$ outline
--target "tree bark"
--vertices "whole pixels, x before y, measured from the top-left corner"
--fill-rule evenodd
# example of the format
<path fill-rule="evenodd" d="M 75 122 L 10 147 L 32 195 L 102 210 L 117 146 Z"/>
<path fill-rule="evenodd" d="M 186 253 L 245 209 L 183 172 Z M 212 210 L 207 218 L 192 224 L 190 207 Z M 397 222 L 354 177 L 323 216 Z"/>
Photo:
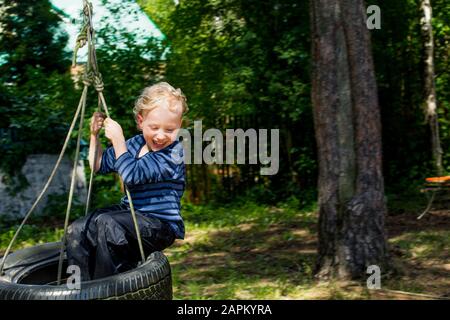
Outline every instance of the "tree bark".
<path fill-rule="evenodd" d="M 434 165 L 437 175 L 441 176 L 443 174 L 442 157 L 443 152 L 441 146 L 439 134 L 439 126 L 438 121 L 436 96 L 434 64 L 434 41 L 432 23 L 432 9 L 430 0 L 421 0 L 421 8 L 423 15 L 421 20 L 422 34 L 424 40 L 425 66 L 424 74 L 425 88 L 425 116 L 430 126 L 431 133 L 432 151 Z"/>
<path fill-rule="evenodd" d="M 316 272 L 319 278 L 337 277 L 346 279 L 363 277 L 369 265 L 378 265 L 383 269 L 388 261 L 384 219 L 386 211 L 382 165 L 381 127 L 376 83 L 370 44 L 370 36 L 366 26 L 366 8 L 362 0 L 315 0 L 311 2 L 312 46 L 313 66 L 312 81 L 312 96 L 316 137 L 318 148 L 319 172 L 318 184 L 319 192 L 319 253 Z"/>

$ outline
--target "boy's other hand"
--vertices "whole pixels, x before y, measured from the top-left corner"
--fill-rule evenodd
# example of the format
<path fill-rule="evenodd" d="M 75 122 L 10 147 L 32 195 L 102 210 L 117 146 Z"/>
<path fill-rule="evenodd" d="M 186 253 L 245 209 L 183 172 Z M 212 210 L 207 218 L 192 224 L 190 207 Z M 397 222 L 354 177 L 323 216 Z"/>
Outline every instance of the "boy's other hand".
<path fill-rule="evenodd" d="M 106 117 L 105 114 L 104 114 L 100 112 L 94 112 L 94 113 L 91 119 L 90 127 L 91 135 L 95 135 L 95 137 L 103 126 L 104 121 Z"/>
<path fill-rule="evenodd" d="M 116 142 L 121 142 L 125 140 L 123 133 L 123 131 L 119 123 L 110 118 L 106 118 L 104 122 L 105 128 L 105 135 L 113 144 Z"/>

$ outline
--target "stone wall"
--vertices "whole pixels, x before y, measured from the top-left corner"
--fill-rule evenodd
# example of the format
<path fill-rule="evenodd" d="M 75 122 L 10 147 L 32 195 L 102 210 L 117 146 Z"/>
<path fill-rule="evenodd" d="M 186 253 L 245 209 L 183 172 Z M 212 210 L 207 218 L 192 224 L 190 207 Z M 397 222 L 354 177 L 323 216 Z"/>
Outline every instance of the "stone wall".
<path fill-rule="evenodd" d="M 50 175 L 59 155 L 47 154 L 33 154 L 28 157 L 22 169 L 22 173 L 26 178 L 29 185 L 18 193 L 12 196 L 7 189 L 7 187 L 3 182 L 2 175 L 0 172 L 0 216 L 6 218 L 19 218 L 24 217 L 42 190 Z M 36 208 L 34 214 L 42 213 L 48 201 L 48 194 L 68 194 L 70 185 L 73 163 L 67 156 L 63 158 L 54 178 L 47 191 Z M 85 202 L 87 190 L 83 161 L 78 161 L 74 197 L 81 202 Z M 64 202 L 67 203 L 67 197 Z"/>

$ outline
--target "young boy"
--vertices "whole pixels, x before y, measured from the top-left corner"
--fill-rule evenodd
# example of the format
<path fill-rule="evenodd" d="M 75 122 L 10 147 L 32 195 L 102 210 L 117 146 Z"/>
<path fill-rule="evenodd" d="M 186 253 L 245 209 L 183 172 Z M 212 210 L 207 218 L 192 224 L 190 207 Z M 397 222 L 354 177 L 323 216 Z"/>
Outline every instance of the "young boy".
<path fill-rule="evenodd" d="M 146 256 L 155 251 L 160 251 L 172 244 L 176 238 L 184 240 L 184 226 L 180 211 L 180 202 L 185 186 L 185 170 L 182 145 L 176 138 L 181 125 L 182 116 L 187 110 L 186 99 L 180 89 L 175 89 L 167 83 L 162 82 L 145 88 L 135 104 L 134 111 L 137 124 L 142 133 L 125 141 L 121 126 L 115 121 L 97 112 L 92 116 L 89 160 L 91 168 L 101 174 L 117 172 L 130 192 L 137 218 L 144 250 Z M 140 254 L 135 229 L 129 207 L 128 199 L 124 196 L 120 204 L 96 210 L 87 216 L 74 221 L 69 227 L 67 235 L 67 247 L 68 265 L 79 265 L 83 281 L 100 278 L 126 271 L 135 267 L 140 259 Z M 101 145 L 97 140 L 99 131 L 104 125 L 106 138 L 113 144 L 103 152 Z M 94 160 L 94 152 L 97 145 L 97 158 Z"/>

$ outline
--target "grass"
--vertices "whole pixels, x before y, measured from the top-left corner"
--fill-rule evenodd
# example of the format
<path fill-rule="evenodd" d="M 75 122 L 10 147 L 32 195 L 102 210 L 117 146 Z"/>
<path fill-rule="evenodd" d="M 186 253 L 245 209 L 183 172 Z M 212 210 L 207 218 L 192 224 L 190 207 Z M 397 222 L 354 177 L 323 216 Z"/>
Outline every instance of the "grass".
<path fill-rule="evenodd" d="M 53 227 L 45 227 L 43 228 L 36 225 L 24 225 L 24 226 L 14 244 L 12 248 L 14 250 L 48 242 L 60 241 L 63 234 L 63 228 Z M 16 226 L 10 227 L 5 231 L 4 228 L 0 228 L 0 255 L 4 252 L 17 229 L 18 225 L 14 225 Z"/>
<path fill-rule="evenodd" d="M 265 207 L 249 203 L 219 208 L 195 207 L 187 208 L 184 214 L 186 222 L 187 238 L 183 241 L 177 241 L 174 246 L 166 250 L 170 260 L 174 275 L 174 296 L 179 299 L 240 299 L 279 299 L 289 296 L 301 286 L 311 286 L 315 249 L 310 239 L 314 231 L 316 218 L 313 210 L 295 210 L 295 201 L 278 207 Z"/>
<path fill-rule="evenodd" d="M 266 206 L 244 201 L 220 207 L 183 205 L 183 216 L 186 223 L 186 237 L 184 241 L 177 240 L 174 245 L 164 251 L 171 264 L 175 299 L 390 299 L 423 298 L 419 296 L 410 296 L 396 292 L 379 292 L 366 289 L 364 284 L 352 282 L 317 282 L 313 274 L 316 257 L 317 239 L 316 231 L 317 215 L 315 205 L 299 210 L 300 204 L 293 198 L 278 206 Z M 387 227 L 392 256 L 400 271 L 396 277 L 382 278 L 382 288 L 442 296 L 448 296 L 450 285 L 449 279 L 450 212 L 442 210 L 428 214 L 420 223 L 415 219 L 415 215 L 407 211 L 387 217 Z M 48 226 L 42 228 L 32 225 L 25 228 L 15 248 L 25 247 L 39 243 L 58 240 L 62 234 L 62 227 Z M 6 248 L 14 229 L 0 229 L 0 248 Z"/>

